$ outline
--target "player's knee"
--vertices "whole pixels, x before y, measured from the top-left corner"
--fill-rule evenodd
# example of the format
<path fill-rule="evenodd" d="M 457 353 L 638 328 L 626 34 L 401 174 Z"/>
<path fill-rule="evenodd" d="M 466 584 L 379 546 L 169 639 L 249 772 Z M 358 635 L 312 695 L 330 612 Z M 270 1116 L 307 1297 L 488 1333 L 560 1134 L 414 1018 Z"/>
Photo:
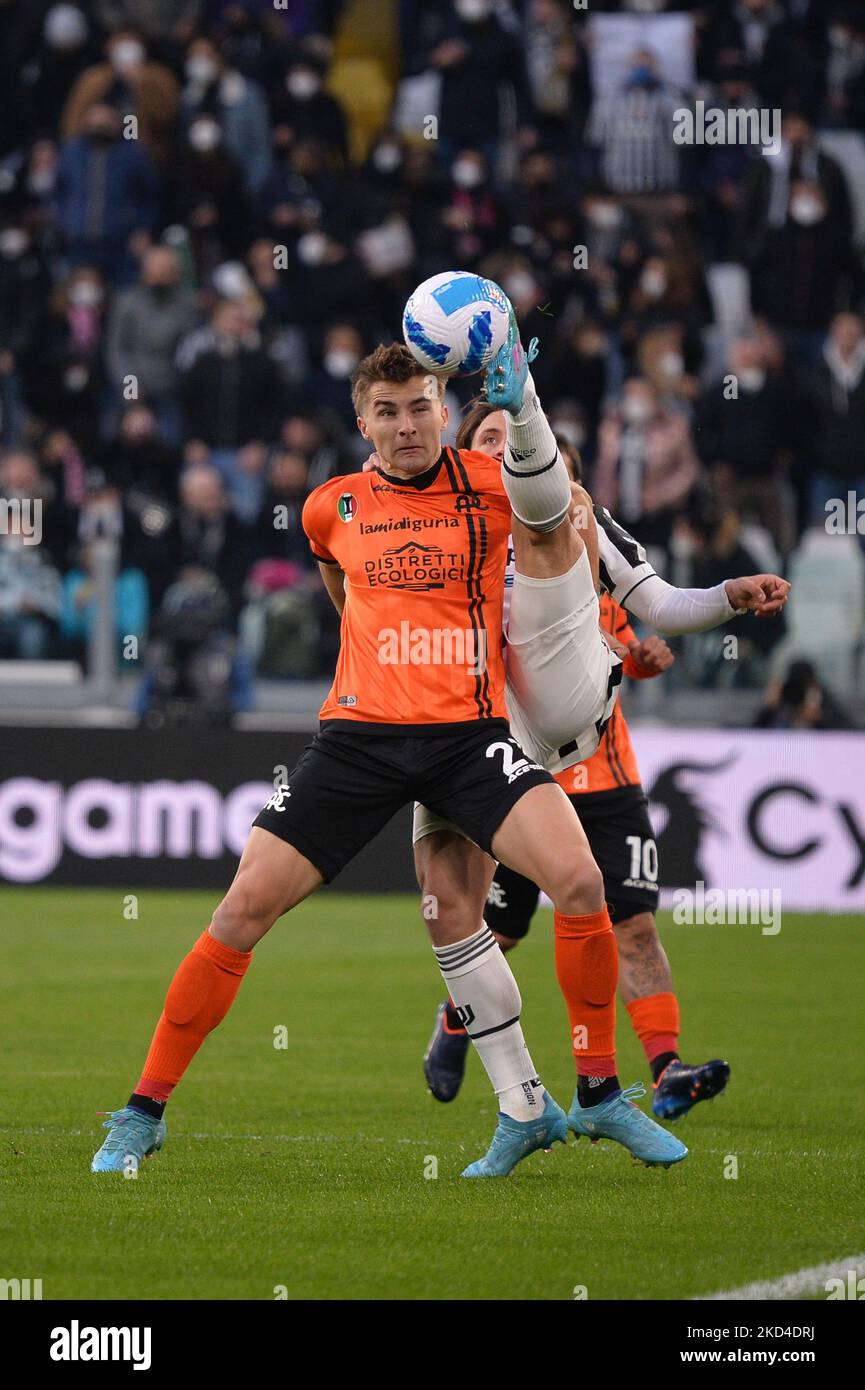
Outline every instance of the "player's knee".
<path fill-rule="evenodd" d="M 433 874 L 421 882 L 423 917 L 432 931 L 435 927 L 435 943 L 456 942 L 479 930 L 481 925 L 481 914 L 479 906 L 472 896 L 458 893 L 452 885 L 437 882 Z"/>
<path fill-rule="evenodd" d="M 274 904 L 241 877 L 237 879 L 213 914 L 212 923 L 217 939 L 240 950 L 249 950 L 270 929 L 278 914 Z"/>
<path fill-rule="evenodd" d="M 494 935 L 500 947 L 503 952 L 508 952 L 519 946 L 521 938 L 516 938 L 501 934 L 497 931 L 494 931 Z"/>
<path fill-rule="evenodd" d="M 586 856 L 579 859 L 577 863 L 564 865 L 558 870 L 555 891 L 550 891 L 550 895 L 557 910 L 567 915 L 583 915 L 600 911 L 604 903 L 604 884 L 601 872 L 594 860 Z"/>

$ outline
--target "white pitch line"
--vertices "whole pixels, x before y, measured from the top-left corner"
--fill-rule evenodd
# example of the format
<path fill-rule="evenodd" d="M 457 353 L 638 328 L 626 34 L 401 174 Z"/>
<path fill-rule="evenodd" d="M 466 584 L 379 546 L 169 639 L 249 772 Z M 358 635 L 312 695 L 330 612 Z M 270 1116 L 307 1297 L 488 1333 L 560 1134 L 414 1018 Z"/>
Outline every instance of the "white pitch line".
<path fill-rule="evenodd" d="M 395 1143 L 421 1146 L 440 1141 L 441 1136 L 432 1136 L 425 1139 L 413 1139 L 402 1137 L 391 1139 L 378 1135 L 374 1136 L 346 1133 L 338 1134 L 272 1134 L 188 1132 L 175 1129 L 170 1132 L 171 1140 L 192 1139 L 198 1141 L 300 1142 L 312 1143 L 327 1142 Z M 855 1153 L 836 1153 L 822 1150 L 803 1151 L 746 1150 L 732 1147 L 728 1149 L 712 1148 L 694 1148 L 690 1157 L 697 1158 L 704 1155 L 756 1159 L 814 1159 L 849 1162 L 855 1159 Z M 81 1128 L 28 1127 L 0 1124 L 0 1134 L 67 1137 L 98 1136 L 98 1131 Z M 616 1151 L 613 1141 L 604 1140 L 593 1151 L 595 1155 L 614 1155 Z M 585 1152 L 585 1146 L 569 1143 L 580 1152 Z"/>
<path fill-rule="evenodd" d="M 865 1252 L 849 1257 L 798 1270 L 770 1281 L 756 1282 L 734 1289 L 698 1297 L 691 1301 L 733 1301 L 794 1300 L 806 1294 L 825 1291 L 825 1284 L 829 1279 L 838 1278 L 846 1279 L 849 1270 L 865 1270 Z"/>

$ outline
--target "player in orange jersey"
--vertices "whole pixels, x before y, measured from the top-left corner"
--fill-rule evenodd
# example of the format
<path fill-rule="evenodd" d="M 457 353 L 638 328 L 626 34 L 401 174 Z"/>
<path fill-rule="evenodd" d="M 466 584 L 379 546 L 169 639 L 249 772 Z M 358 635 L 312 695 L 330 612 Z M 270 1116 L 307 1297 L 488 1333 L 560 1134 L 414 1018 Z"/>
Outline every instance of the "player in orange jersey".
<path fill-rule="evenodd" d="M 97 1172 L 126 1171 L 165 1140 L 164 1105 L 204 1040 L 230 1009 L 256 946 L 277 919 L 330 879 L 409 801 L 421 801 L 488 856 L 541 884 L 556 906 L 560 979 L 570 1015 L 585 1037 L 580 1077 L 597 1088 L 590 1121 L 578 1096 L 567 1117 L 538 1079 L 520 1028 L 520 995 L 504 956 L 485 923 L 433 920 L 428 923 L 440 972 L 467 1025 L 500 1102 L 499 1120 L 490 1150 L 463 1174 L 473 1178 L 505 1175 L 528 1153 L 566 1138 L 568 1127 L 599 1126 L 646 1163 L 674 1163 L 688 1150 L 623 1096 L 616 1077 L 613 1038 L 617 959 L 601 876 L 569 799 L 547 771 L 521 750 L 506 721 L 502 604 L 510 535 L 529 579 L 589 595 L 578 618 L 590 629 L 594 661 L 612 663 L 599 635 L 588 545 L 569 522 L 570 483 L 557 447 L 542 458 L 550 431 L 529 382 L 528 363 L 515 332 L 493 365 L 510 418 L 511 463 L 501 466 L 487 455 L 440 446 L 447 416 L 441 384 L 424 376 L 405 347 L 380 348 L 361 363 L 353 384 L 359 427 L 383 461 L 376 471 L 331 480 L 310 494 L 303 523 L 330 593 L 342 613 L 341 649 L 334 682 L 321 710 L 321 730 L 255 820 L 231 887 L 174 977 L 140 1078 L 126 1106 L 107 1120 L 108 1137 L 90 1165 Z"/>
<path fill-rule="evenodd" d="M 718 1059 L 692 1067 L 681 1062 L 678 1051 L 680 1015 L 669 964 L 657 931 L 654 915 L 658 896 L 658 863 L 654 834 L 626 721 L 618 704 L 614 708 L 597 751 L 590 758 L 555 774 L 579 815 L 603 878 L 619 954 L 619 992 L 643 1047 L 653 1076 L 653 1111 L 668 1120 L 683 1115 L 698 1101 L 712 1098 L 726 1087 L 730 1066 Z M 536 885 L 499 864 L 489 891 L 484 916 L 504 951 L 512 950 L 527 933 L 540 896 Z M 450 999 L 440 1006 L 432 1039 L 425 1060 L 425 1073 L 431 1093 L 442 1102 L 454 1099 L 462 1083 L 469 1039 Z M 628 651 L 624 673 L 635 679 L 651 678 L 670 668 L 674 658 L 666 643 L 655 635 L 639 642 L 623 609 L 604 591 L 600 605 L 602 627 Z M 494 452 L 502 445 L 493 408 L 480 406 L 468 418 L 463 429 L 466 441 Z M 581 482 L 579 453 L 560 443 L 574 479 Z"/>

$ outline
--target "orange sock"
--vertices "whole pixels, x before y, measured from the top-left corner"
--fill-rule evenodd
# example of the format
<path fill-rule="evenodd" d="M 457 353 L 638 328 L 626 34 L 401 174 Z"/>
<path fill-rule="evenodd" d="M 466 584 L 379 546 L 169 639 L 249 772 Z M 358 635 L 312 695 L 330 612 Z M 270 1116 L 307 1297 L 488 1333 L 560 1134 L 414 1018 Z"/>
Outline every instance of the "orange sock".
<path fill-rule="evenodd" d="M 673 993 L 667 992 L 641 997 L 627 1004 L 633 1027 L 644 1049 L 650 1065 L 659 1055 L 670 1052 L 677 1053 L 680 1028 L 680 1012 L 677 996 Z"/>
<path fill-rule="evenodd" d="M 164 1102 L 179 1081 L 207 1035 L 221 1022 L 233 1002 L 252 957 L 252 952 L 242 952 L 217 940 L 205 931 L 181 963 L 168 990 L 164 1009 L 155 1031 L 136 1093 Z"/>
<path fill-rule="evenodd" d="M 556 972 L 567 1006 L 578 1075 L 605 1077 L 616 1075 L 614 1034 L 618 969 L 617 947 L 606 904 L 600 912 L 570 917 L 555 911 L 554 918 Z"/>

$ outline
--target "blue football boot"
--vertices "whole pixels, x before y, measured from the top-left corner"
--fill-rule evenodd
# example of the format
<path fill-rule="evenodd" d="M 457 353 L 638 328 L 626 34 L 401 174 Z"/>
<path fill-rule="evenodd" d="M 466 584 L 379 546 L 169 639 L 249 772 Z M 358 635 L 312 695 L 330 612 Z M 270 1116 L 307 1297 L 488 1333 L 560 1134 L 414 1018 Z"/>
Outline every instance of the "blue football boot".
<path fill-rule="evenodd" d="M 161 1148 L 166 1137 L 167 1130 L 163 1119 L 157 1120 L 137 1109 L 128 1106 L 111 1113 L 102 1126 L 110 1131 L 102 1146 L 95 1155 L 91 1164 L 91 1172 L 118 1172 L 130 1174 L 137 1171 L 141 1161 Z"/>
<path fill-rule="evenodd" d="M 698 1102 L 711 1099 L 721 1093 L 726 1087 L 730 1074 L 729 1064 L 722 1060 L 716 1059 L 697 1066 L 690 1066 L 676 1058 L 668 1064 L 654 1085 L 652 1107 L 653 1113 L 663 1119 L 674 1120 L 684 1115 Z"/>
<path fill-rule="evenodd" d="M 490 1178 L 507 1176 L 521 1159 L 539 1149 L 550 1149 L 554 1142 L 567 1142 L 568 1120 L 563 1110 L 544 1089 L 544 1109 L 541 1115 L 529 1121 L 517 1121 L 499 1111 L 498 1124 L 489 1149 L 483 1157 L 469 1165 L 460 1176 L 466 1178 Z"/>
<path fill-rule="evenodd" d="M 581 1108 L 576 1092 L 567 1118 L 568 1124 L 578 1137 L 586 1136 L 593 1141 L 603 1138 L 611 1138 L 624 1145 L 634 1157 L 648 1166 L 659 1165 L 669 1166 L 684 1159 L 688 1153 L 687 1147 L 647 1116 L 632 1101 L 647 1094 L 643 1083 L 637 1083 L 592 1107 Z"/>
<path fill-rule="evenodd" d="M 465 1029 L 461 1027 L 455 1029 L 451 1027 L 448 1018 L 449 1004 L 446 1000 L 437 1010 L 435 1028 L 424 1058 L 424 1072 L 430 1092 L 439 1101 L 448 1102 L 454 1099 L 458 1093 L 463 1080 L 470 1040 Z"/>
<path fill-rule="evenodd" d="M 484 378 L 483 388 L 487 401 L 498 408 L 517 414 L 523 406 L 523 397 L 530 364 L 538 355 L 538 338 L 532 338 L 527 353 L 522 345 L 515 313 L 511 305 L 510 312 L 510 325 L 506 341 L 487 367 Z"/>

